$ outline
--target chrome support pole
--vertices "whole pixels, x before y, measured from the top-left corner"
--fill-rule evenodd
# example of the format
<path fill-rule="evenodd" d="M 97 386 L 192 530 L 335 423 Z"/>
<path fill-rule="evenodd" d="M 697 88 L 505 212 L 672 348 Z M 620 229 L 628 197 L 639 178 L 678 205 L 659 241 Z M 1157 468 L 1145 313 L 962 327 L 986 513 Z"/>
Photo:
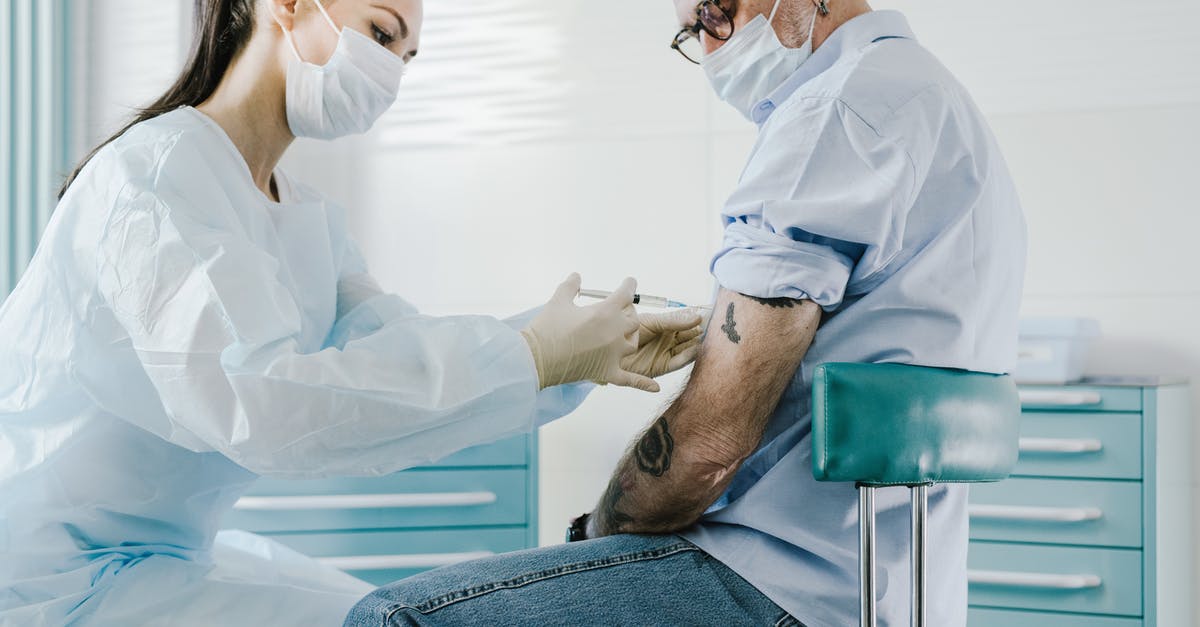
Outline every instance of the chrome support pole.
<path fill-rule="evenodd" d="M 875 487 L 859 485 L 859 520 L 860 542 L 859 552 L 860 572 L 860 627 L 876 627 L 875 601 L 876 597 L 875 558 Z"/>
<path fill-rule="evenodd" d="M 911 627 L 926 627 L 926 559 L 927 485 L 918 485 L 910 488 L 911 496 L 911 597 Z"/>

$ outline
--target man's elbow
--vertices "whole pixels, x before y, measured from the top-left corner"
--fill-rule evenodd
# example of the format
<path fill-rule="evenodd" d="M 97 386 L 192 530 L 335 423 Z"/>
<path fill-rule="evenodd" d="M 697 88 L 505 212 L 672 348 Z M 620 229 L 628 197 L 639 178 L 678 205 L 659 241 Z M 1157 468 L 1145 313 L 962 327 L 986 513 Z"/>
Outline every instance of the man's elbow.
<path fill-rule="evenodd" d="M 683 456 L 671 468 L 668 477 L 672 485 L 668 495 L 661 495 L 652 499 L 643 499 L 638 508 L 642 514 L 637 517 L 637 533 L 673 533 L 681 531 L 696 523 L 725 490 L 740 466 L 741 460 L 731 461 L 719 461 L 710 458 Z"/>
<path fill-rule="evenodd" d="M 756 447 L 758 441 L 744 441 L 731 437 L 720 437 L 710 434 L 704 438 L 684 447 L 679 456 L 681 470 L 688 475 L 689 483 L 708 486 L 723 491 L 744 462 L 752 453 Z"/>
<path fill-rule="evenodd" d="M 710 453 L 703 449 L 679 454 L 677 465 L 672 468 L 674 488 L 673 508 L 662 503 L 659 521 L 678 528 L 669 531 L 677 531 L 693 524 L 725 491 L 746 458 L 746 454 L 737 454 L 729 450 L 719 453 Z"/>

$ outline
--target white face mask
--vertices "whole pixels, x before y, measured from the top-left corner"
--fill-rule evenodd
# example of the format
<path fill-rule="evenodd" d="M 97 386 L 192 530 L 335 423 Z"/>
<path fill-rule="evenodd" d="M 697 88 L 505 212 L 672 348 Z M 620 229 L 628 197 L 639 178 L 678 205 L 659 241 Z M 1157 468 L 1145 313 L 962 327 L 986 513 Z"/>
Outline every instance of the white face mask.
<path fill-rule="evenodd" d="M 338 45 L 328 62 L 322 67 L 303 61 L 290 31 L 284 31 L 295 57 L 289 64 L 286 82 L 286 108 L 289 127 L 295 136 L 322 139 L 334 139 L 348 135 L 365 133 L 394 104 L 406 65 L 403 60 L 372 39 L 351 28 L 338 29 L 319 0 L 314 0 L 329 26 L 339 35 Z"/>
<path fill-rule="evenodd" d="M 735 108 L 748 120 L 752 120 L 753 107 L 766 98 L 802 65 L 813 54 L 812 39 L 817 16 L 814 10 L 808 38 L 800 48 L 793 49 L 783 46 L 772 26 L 773 20 L 782 0 L 777 0 L 769 18 L 760 14 L 748 23 L 720 48 L 703 59 L 702 65 L 709 80 L 718 97 Z"/>

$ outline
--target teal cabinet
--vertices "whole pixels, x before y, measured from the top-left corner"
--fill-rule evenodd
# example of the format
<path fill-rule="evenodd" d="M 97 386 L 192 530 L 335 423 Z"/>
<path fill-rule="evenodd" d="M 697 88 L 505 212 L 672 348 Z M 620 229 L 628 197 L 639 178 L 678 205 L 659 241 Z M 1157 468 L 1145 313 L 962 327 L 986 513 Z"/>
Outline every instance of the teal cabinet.
<path fill-rule="evenodd" d="M 1135 619 L 1093 615 L 1065 614 L 979 608 L 971 607 L 968 612 L 968 624 L 972 627 L 1012 627 L 1016 626 L 1033 627 L 1143 627 L 1144 623 L 1139 619 Z"/>
<path fill-rule="evenodd" d="M 1142 414 L 1125 412 L 1113 413 L 1075 413 L 1034 411 L 1024 413 L 1021 426 L 1022 450 L 1015 472 L 1020 476 L 1040 476 L 1109 479 L 1140 479 L 1142 475 Z"/>
<path fill-rule="evenodd" d="M 224 522 L 225 528 L 249 529 L 379 586 L 435 567 L 537 546 L 537 436 L 529 435 L 468 449 L 434 464 L 382 477 L 366 478 L 338 478 L 296 481 L 261 479 L 242 497 Z"/>
<path fill-rule="evenodd" d="M 1022 624 L 1055 627 L 1115 627 L 1192 625 L 1192 574 L 1191 427 L 1187 387 L 1180 382 L 1115 378 L 1068 386 L 1028 386 L 1022 388 L 1021 456 L 1012 479 L 1000 483 L 975 486 L 970 491 L 969 626 L 980 627 Z"/>
<path fill-rule="evenodd" d="M 980 540 L 1110 547 L 1141 548 L 1143 539 L 1142 488 L 1140 482 L 1107 482 L 1071 479 L 1014 478 L 1003 482 L 971 486 L 971 517 L 970 538 Z"/>
<path fill-rule="evenodd" d="M 1140 550 L 1085 547 L 989 543 L 980 542 L 972 546 L 968 558 L 971 586 L 971 602 L 982 606 L 1078 613 L 1091 613 L 1140 618 L 1143 609 L 1141 559 L 1142 554 Z"/>

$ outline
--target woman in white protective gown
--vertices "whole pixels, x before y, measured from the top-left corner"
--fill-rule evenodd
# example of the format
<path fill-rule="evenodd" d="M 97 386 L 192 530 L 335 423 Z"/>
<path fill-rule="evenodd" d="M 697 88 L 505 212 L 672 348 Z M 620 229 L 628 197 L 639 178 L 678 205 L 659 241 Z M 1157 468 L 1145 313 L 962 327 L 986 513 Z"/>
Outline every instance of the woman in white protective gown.
<path fill-rule="evenodd" d="M 344 212 L 275 167 L 295 136 L 328 139 L 365 131 L 394 102 L 405 65 L 415 54 L 423 17 L 419 0 L 210 0 L 198 0 L 195 51 L 175 86 L 87 159 L 70 180 L 29 269 L 0 312 L 0 625 L 337 625 L 371 586 L 255 535 L 217 532 L 223 517 L 257 476 L 300 478 L 391 473 L 461 449 L 532 429 L 577 407 L 594 381 L 656 390 L 653 378 L 683 366 L 693 357 L 700 318 L 690 312 L 641 317 L 634 311 L 631 279 L 606 301 L 585 308 L 574 305 L 580 278 L 569 277 L 546 306 L 514 321 L 480 316 L 429 317 L 375 285 L 346 229 Z"/>

